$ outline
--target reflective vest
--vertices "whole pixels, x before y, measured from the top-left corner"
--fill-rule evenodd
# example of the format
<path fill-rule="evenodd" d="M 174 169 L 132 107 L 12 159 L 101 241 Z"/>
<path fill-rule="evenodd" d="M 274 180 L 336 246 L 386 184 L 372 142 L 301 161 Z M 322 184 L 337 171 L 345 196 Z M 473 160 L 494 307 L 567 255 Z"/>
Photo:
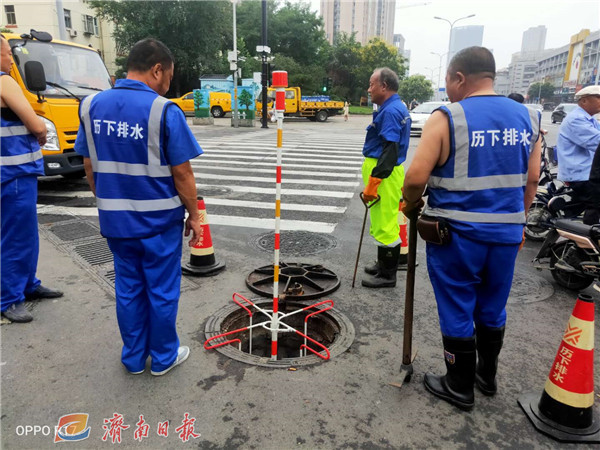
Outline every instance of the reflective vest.
<path fill-rule="evenodd" d="M 107 238 L 141 238 L 156 235 L 184 218 L 184 208 L 176 190 L 170 166 L 163 151 L 164 131 L 164 115 L 170 101 L 153 92 L 123 88 L 115 88 L 86 97 L 80 105 L 80 117 L 85 130 L 86 139 L 95 181 L 96 196 L 101 232 Z"/>
<path fill-rule="evenodd" d="M 2 107 L 0 134 L 0 181 L 4 183 L 25 175 L 44 175 L 43 157 L 38 140 L 25 126 L 15 113 L 7 107 Z M 0 76 L 9 75 L 4 72 L 0 72 Z"/>
<path fill-rule="evenodd" d="M 448 116 L 450 133 L 450 152 L 448 160 L 444 165 L 433 170 L 428 182 L 428 207 L 425 214 L 470 224 L 475 228 L 481 228 L 488 224 L 525 224 L 524 199 L 529 156 L 538 137 L 540 119 L 539 114 L 507 98 L 499 96 L 476 96 L 438 108 Z"/>

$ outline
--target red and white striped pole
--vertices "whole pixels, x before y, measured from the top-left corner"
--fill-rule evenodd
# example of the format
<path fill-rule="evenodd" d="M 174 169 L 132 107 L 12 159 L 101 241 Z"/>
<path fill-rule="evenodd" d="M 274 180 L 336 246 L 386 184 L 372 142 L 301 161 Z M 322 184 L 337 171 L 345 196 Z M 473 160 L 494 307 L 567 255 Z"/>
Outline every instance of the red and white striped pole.
<path fill-rule="evenodd" d="M 285 89 L 288 85 L 287 71 L 272 71 L 272 87 L 276 88 L 276 93 L 275 106 L 277 117 L 277 155 L 276 180 L 275 230 L 274 251 L 274 259 L 273 312 L 271 327 L 271 360 L 277 360 L 279 319 L 278 309 L 279 295 L 279 260 L 280 238 L 281 187 L 282 175 L 282 140 L 283 118 L 285 110 Z"/>

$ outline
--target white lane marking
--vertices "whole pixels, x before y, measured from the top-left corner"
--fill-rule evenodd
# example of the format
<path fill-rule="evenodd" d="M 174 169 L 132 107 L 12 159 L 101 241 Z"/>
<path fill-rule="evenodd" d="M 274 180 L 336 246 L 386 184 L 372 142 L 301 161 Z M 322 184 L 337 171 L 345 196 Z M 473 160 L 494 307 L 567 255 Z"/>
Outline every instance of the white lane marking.
<path fill-rule="evenodd" d="M 353 198 L 354 192 L 325 191 L 319 190 L 311 190 L 289 189 L 283 187 L 281 190 L 281 195 L 304 196 L 340 198 Z M 275 188 L 265 188 L 241 186 L 219 185 L 218 187 L 229 189 L 236 192 L 249 193 L 270 194 L 275 195 Z M 212 188 L 216 185 L 198 184 L 196 185 L 199 190 L 199 195 L 202 195 L 201 188 Z"/>
<path fill-rule="evenodd" d="M 254 166 L 259 166 L 276 167 L 276 162 L 270 162 L 258 161 L 260 162 L 249 161 L 221 160 L 217 157 L 201 160 L 204 156 L 199 156 L 197 159 L 191 160 L 192 166 L 202 166 L 204 162 L 213 163 L 221 163 L 229 165 L 242 165 L 246 167 L 254 168 Z M 318 169 L 324 169 L 328 170 L 332 167 L 326 167 L 321 164 L 305 164 L 285 163 L 282 169 L 284 171 L 290 167 Z M 354 167 L 343 167 L 344 170 L 354 170 L 358 172 L 362 164 Z M 339 168 L 339 165 L 334 166 Z"/>
<path fill-rule="evenodd" d="M 226 175 L 198 172 L 194 172 L 197 181 L 212 180 L 218 180 L 241 181 L 263 183 L 274 183 L 273 177 L 256 177 L 232 175 Z M 356 182 L 328 180 L 326 179 L 322 180 L 300 179 L 283 178 L 281 183 L 288 184 L 297 184 L 304 185 L 325 186 L 356 187 L 360 183 Z"/>
<path fill-rule="evenodd" d="M 361 155 L 348 155 L 347 152 L 337 152 L 341 154 L 330 155 L 322 151 L 308 151 L 301 151 L 303 152 L 285 151 L 281 154 L 284 156 L 309 156 L 305 153 L 318 153 L 318 158 L 327 158 L 331 159 L 338 158 L 350 160 L 361 160 L 365 158 Z M 272 155 L 274 152 L 256 151 L 248 151 L 244 149 L 234 150 L 216 149 L 207 149 L 203 155 L 221 154 L 264 155 Z M 264 148 L 259 148 L 259 150 L 264 150 Z M 273 151 L 277 150 L 273 147 Z"/>
<path fill-rule="evenodd" d="M 274 203 L 270 202 L 261 202 L 225 199 L 219 198 L 211 198 L 203 198 L 208 206 L 229 206 L 264 209 L 274 209 L 275 207 Z M 304 211 L 340 214 L 346 212 L 346 207 L 338 206 L 319 205 L 301 204 L 297 204 L 287 203 L 283 201 L 281 205 L 282 211 Z"/>
<path fill-rule="evenodd" d="M 283 166 L 282 170 L 284 177 L 287 175 L 292 175 L 320 176 L 324 176 L 328 178 L 358 178 L 357 173 L 338 173 L 322 171 L 315 171 L 289 170 Z M 201 166 L 206 169 L 221 171 L 242 172 L 249 173 L 249 169 L 247 168 L 230 167 L 204 164 L 199 160 L 194 162 L 193 166 Z M 253 167 L 250 173 L 266 173 L 275 175 L 275 170 L 269 169 L 262 169 Z M 276 167 L 275 163 L 271 166 Z"/>
<path fill-rule="evenodd" d="M 206 153 L 198 157 L 202 159 L 213 160 L 220 158 L 228 159 L 253 160 L 276 160 L 276 156 L 253 156 L 239 155 L 227 154 L 211 155 Z M 359 167 L 362 165 L 362 161 L 358 160 L 357 162 L 346 160 L 337 160 L 329 159 L 323 162 L 329 164 L 331 163 L 340 164 L 348 166 Z M 283 155 L 283 166 L 288 165 L 289 161 L 298 162 L 303 161 L 314 162 L 316 158 L 306 158 L 290 157 L 286 155 Z"/>

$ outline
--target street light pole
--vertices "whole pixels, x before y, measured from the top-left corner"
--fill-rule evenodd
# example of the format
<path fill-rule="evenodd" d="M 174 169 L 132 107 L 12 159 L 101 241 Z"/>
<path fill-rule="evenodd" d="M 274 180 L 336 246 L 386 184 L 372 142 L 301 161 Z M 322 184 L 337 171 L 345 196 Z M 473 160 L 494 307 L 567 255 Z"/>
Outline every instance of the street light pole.
<path fill-rule="evenodd" d="M 434 19 L 441 20 L 447 22 L 450 26 L 450 30 L 448 48 L 448 52 L 447 65 L 448 65 L 451 55 L 451 44 L 452 32 L 454 24 L 459 21 L 465 19 L 470 18 L 475 16 L 475 14 L 470 14 L 470 15 L 459 18 L 453 21 L 440 17 L 434 15 Z"/>
<path fill-rule="evenodd" d="M 237 0 L 232 0 L 233 12 L 233 54 L 235 59 L 234 66 L 234 74 L 233 78 L 234 86 L 233 92 L 234 102 L 234 107 L 233 124 L 234 128 L 238 128 L 239 124 L 238 98 L 237 94 L 238 90 L 238 65 L 237 42 L 236 19 L 236 6 Z"/>
<path fill-rule="evenodd" d="M 430 79 L 433 86 L 434 83 L 433 74 L 435 69 L 434 68 L 426 67 L 425 68 L 425 69 L 430 71 Z M 435 100 L 435 93 L 434 91 L 434 96 L 433 100 Z M 439 90 L 439 87 L 438 88 Z"/>
<path fill-rule="evenodd" d="M 438 75 L 437 92 L 435 100 L 441 100 L 438 97 L 440 90 L 441 76 L 442 60 L 443 56 L 448 54 L 449 53 L 442 54 L 435 52 L 430 52 L 431 54 L 438 55 L 439 57 Z"/>

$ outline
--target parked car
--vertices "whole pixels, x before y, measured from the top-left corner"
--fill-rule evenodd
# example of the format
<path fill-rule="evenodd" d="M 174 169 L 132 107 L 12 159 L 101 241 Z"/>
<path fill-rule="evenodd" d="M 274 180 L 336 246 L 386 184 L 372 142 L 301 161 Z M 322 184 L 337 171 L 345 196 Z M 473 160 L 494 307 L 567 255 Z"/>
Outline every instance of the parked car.
<path fill-rule="evenodd" d="M 545 102 L 543 105 L 543 109 L 546 111 L 552 111 L 555 109 L 556 105 L 556 103 L 552 102 Z"/>
<path fill-rule="evenodd" d="M 180 107 L 186 116 L 194 116 L 194 95 L 192 91 L 179 98 L 169 99 Z"/>
<path fill-rule="evenodd" d="M 451 102 L 445 102 L 442 101 L 438 102 L 425 102 L 417 106 L 410 112 L 411 120 L 411 136 L 420 136 L 422 132 L 423 126 L 434 110 L 441 106 L 449 104 Z"/>
<path fill-rule="evenodd" d="M 567 114 L 577 107 L 577 104 L 573 103 L 560 103 L 552 113 L 551 118 L 552 123 L 561 122 Z"/>

